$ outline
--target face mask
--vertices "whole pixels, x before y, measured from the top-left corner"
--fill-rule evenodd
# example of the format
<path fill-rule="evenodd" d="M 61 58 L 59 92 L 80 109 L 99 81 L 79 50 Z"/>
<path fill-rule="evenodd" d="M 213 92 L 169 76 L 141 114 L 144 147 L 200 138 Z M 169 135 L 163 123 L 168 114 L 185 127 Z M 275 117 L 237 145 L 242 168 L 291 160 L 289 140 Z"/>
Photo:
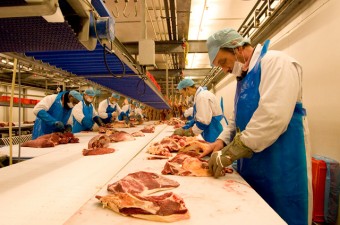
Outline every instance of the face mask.
<path fill-rule="evenodd" d="M 72 102 L 68 102 L 67 104 L 69 108 L 73 108 L 74 106 Z"/>
<path fill-rule="evenodd" d="M 232 74 L 233 74 L 237 77 L 241 76 L 242 72 L 242 68 L 244 64 L 238 61 L 237 60 L 234 64 L 233 71 L 232 69 Z"/>
<path fill-rule="evenodd" d="M 231 73 L 235 75 L 236 77 L 240 77 L 243 71 L 242 70 L 242 69 L 244 65 L 243 63 L 239 62 L 237 57 L 236 54 L 235 50 L 234 48 L 234 52 L 236 59 L 236 61 L 235 61 L 233 69 Z M 242 54 L 243 56 L 243 51 Z M 244 59 L 244 56 L 243 57 Z"/>
<path fill-rule="evenodd" d="M 93 98 L 86 97 L 85 100 L 90 103 L 92 103 L 93 99 Z"/>

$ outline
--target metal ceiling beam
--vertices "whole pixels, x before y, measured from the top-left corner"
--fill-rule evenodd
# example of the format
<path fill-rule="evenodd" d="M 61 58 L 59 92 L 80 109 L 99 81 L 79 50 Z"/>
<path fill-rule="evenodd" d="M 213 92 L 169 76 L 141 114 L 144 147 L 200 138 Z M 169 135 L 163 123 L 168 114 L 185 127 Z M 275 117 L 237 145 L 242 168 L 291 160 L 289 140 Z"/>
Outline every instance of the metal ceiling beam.
<path fill-rule="evenodd" d="M 156 41 L 155 44 L 155 54 L 164 54 L 179 53 L 183 53 L 184 51 L 183 47 L 182 46 L 183 42 L 181 41 Z M 200 40 L 196 41 L 188 41 L 189 45 L 189 53 L 208 53 L 207 49 L 206 42 L 205 40 Z M 130 54 L 133 55 L 137 55 L 139 54 L 138 49 L 138 42 L 124 42 L 126 43 L 122 43 Z"/>

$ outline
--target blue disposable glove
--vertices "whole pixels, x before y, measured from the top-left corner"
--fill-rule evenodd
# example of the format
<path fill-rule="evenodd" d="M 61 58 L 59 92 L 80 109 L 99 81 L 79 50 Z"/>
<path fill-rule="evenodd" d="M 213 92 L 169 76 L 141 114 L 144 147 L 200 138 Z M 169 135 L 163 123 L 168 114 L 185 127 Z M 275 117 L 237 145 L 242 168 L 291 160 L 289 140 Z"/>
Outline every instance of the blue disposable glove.
<path fill-rule="evenodd" d="M 87 129 L 91 129 L 93 125 L 93 123 L 92 119 L 88 119 L 85 117 L 84 117 L 81 122 L 82 125 Z"/>
<path fill-rule="evenodd" d="M 93 119 L 94 122 L 99 126 L 105 126 L 104 122 L 102 120 L 99 116 L 95 116 Z"/>
<path fill-rule="evenodd" d="M 48 112 L 44 110 L 40 110 L 37 115 L 37 117 L 44 121 L 48 126 L 50 126 L 51 127 L 56 125 L 54 124 L 58 121 L 53 117 L 48 113 Z"/>
<path fill-rule="evenodd" d="M 57 130 L 60 131 L 64 131 L 65 127 L 64 129 L 64 124 L 60 121 L 56 121 L 54 125 Z"/>

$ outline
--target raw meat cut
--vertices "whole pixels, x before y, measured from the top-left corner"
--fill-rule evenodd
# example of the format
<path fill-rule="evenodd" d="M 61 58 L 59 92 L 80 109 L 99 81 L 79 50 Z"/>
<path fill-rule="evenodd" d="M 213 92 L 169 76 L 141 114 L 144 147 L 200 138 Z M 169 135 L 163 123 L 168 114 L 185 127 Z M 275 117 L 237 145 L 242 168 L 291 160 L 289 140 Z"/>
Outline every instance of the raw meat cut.
<path fill-rule="evenodd" d="M 190 218 L 189 213 L 182 198 L 175 194 L 171 192 L 166 193 L 159 196 L 144 196 L 134 193 L 119 192 L 105 196 L 96 196 L 96 198 L 100 200 L 104 207 L 106 207 L 116 212 L 125 216 L 129 216 L 143 219 L 147 220 L 165 222 L 173 222 Z"/>
<path fill-rule="evenodd" d="M 130 134 L 124 131 L 117 131 L 112 134 L 110 136 L 109 134 L 110 142 L 115 142 L 128 141 L 135 140 L 135 137 L 134 137 Z"/>
<path fill-rule="evenodd" d="M 154 133 L 155 131 L 155 126 L 153 125 L 145 125 L 147 126 L 143 126 L 145 127 L 139 131 L 142 131 L 144 133 Z"/>
<path fill-rule="evenodd" d="M 179 148 L 179 152 L 186 152 L 193 151 L 197 153 L 203 153 L 208 147 L 209 149 L 209 143 L 203 140 L 196 140 L 188 143 L 180 149 Z"/>
<path fill-rule="evenodd" d="M 107 154 L 115 152 L 115 149 L 111 148 L 108 148 L 109 142 L 110 144 L 110 139 L 107 135 L 103 134 L 101 134 L 94 137 L 89 141 L 88 145 L 88 149 L 83 149 L 83 155 L 85 156 L 94 155 L 98 155 Z"/>
<path fill-rule="evenodd" d="M 84 156 L 95 155 L 100 155 L 107 154 L 115 152 L 115 149 L 111 148 L 110 148 L 102 147 L 104 148 L 90 149 L 83 149 L 83 154 Z"/>
<path fill-rule="evenodd" d="M 202 159 L 198 158 L 199 154 L 195 152 L 189 152 L 183 153 L 185 152 L 181 153 L 178 153 L 175 157 L 168 161 L 166 163 L 162 171 L 162 174 L 169 174 L 183 176 L 194 176 L 201 177 L 212 176 L 209 170 L 208 166 L 208 162 Z"/>
<path fill-rule="evenodd" d="M 99 148 L 108 147 L 109 143 L 110 143 L 110 139 L 109 136 L 101 134 L 95 136 L 89 141 L 88 145 L 88 149 L 94 149 Z"/>
<path fill-rule="evenodd" d="M 75 137 L 74 136 L 72 133 L 64 133 L 54 132 L 56 133 L 46 134 L 41 136 L 34 140 L 30 140 L 25 142 L 21 144 L 21 147 L 31 147 L 38 148 L 53 147 L 59 144 L 75 143 L 79 143 L 79 139 Z"/>
<path fill-rule="evenodd" d="M 136 132 L 131 133 L 132 136 L 137 137 L 142 137 L 146 135 L 141 131 L 138 131 Z"/>
<path fill-rule="evenodd" d="M 178 182 L 167 178 L 163 176 L 151 172 L 139 171 L 140 172 L 131 173 L 122 179 L 112 184 L 109 184 L 107 190 L 113 193 L 117 192 L 121 192 L 138 193 L 144 195 L 164 190 L 175 188 L 179 186 Z"/>

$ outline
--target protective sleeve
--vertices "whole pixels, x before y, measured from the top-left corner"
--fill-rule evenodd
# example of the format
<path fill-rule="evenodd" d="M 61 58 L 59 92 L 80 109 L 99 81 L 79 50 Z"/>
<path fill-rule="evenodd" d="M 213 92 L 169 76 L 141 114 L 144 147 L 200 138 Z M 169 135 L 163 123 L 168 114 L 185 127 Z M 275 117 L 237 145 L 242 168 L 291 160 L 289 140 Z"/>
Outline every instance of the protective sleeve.
<path fill-rule="evenodd" d="M 261 62 L 261 80 L 259 88 L 260 98 L 258 107 L 247 125 L 246 129 L 242 132 L 241 141 L 255 152 L 259 152 L 273 144 L 283 132 L 285 132 L 292 117 L 301 87 L 300 80 L 301 80 L 299 72 L 301 71 L 300 66 L 291 58 L 283 53 L 276 51 L 269 51 L 263 58 Z"/>
<path fill-rule="evenodd" d="M 188 108 L 188 109 L 184 111 L 184 117 L 186 117 L 186 118 L 193 115 L 193 107 L 192 107 Z"/>
<path fill-rule="evenodd" d="M 85 117 L 83 113 L 83 104 L 81 100 L 78 104 L 76 104 L 72 110 L 72 116 L 80 123 L 81 123 L 84 117 Z"/>
<path fill-rule="evenodd" d="M 125 113 L 128 111 L 129 107 L 129 105 L 124 105 L 123 107 L 122 105 L 121 111 Z"/>
<path fill-rule="evenodd" d="M 35 106 L 33 109 L 33 113 L 37 116 L 38 112 L 41 110 L 43 110 L 48 111 L 54 102 L 57 96 L 56 94 L 52 94 L 54 95 L 49 95 L 45 97 L 36 105 Z"/>
<path fill-rule="evenodd" d="M 108 118 L 109 115 L 106 112 L 106 110 L 108 106 L 107 99 L 104 100 L 99 103 L 98 110 L 98 114 L 100 118 L 104 119 Z"/>

